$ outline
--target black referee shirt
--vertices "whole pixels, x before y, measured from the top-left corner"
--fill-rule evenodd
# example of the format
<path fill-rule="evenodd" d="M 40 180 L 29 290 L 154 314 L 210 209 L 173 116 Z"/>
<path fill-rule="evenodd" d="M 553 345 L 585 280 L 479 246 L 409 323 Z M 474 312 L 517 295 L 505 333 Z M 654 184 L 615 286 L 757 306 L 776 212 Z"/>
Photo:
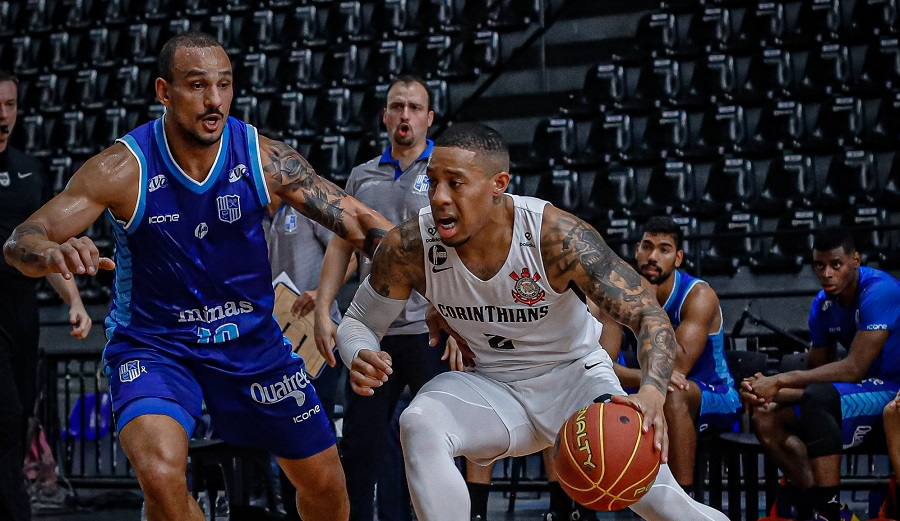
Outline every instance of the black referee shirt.
<path fill-rule="evenodd" d="M 50 187 L 44 166 L 35 158 L 9 145 L 0 155 L 0 242 L 6 242 L 14 228 L 23 222 L 50 198 Z M 25 277 L 18 270 L 8 265 L 0 255 L 0 280 L 9 277 Z"/>

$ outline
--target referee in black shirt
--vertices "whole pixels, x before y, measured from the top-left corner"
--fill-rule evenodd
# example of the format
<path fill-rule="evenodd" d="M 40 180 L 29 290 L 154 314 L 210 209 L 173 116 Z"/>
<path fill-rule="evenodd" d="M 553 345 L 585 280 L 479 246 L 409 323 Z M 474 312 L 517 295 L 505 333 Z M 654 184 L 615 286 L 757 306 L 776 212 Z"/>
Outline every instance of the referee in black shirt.
<path fill-rule="evenodd" d="M 0 519 L 17 521 L 30 520 L 30 503 L 25 487 L 23 468 L 28 419 L 33 408 L 36 392 L 39 326 L 36 290 L 38 279 L 26 277 L 0 257 Z M 14 75 L 0 71 L 0 240 L 6 240 L 13 230 L 49 199 L 50 189 L 45 169 L 38 160 L 9 145 L 9 139 L 16 122 L 18 81 Z M 73 280 L 65 280 L 59 273 L 47 277 L 60 296 L 70 305 L 70 321 L 73 326 L 71 334 L 77 338 L 86 337 L 92 325 Z"/>

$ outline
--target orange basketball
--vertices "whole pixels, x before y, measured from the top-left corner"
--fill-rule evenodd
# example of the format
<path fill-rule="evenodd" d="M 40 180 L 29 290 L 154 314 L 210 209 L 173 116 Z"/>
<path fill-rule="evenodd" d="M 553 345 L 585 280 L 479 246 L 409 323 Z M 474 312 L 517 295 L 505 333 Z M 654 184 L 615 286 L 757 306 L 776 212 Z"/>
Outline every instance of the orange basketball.
<path fill-rule="evenodd" d="M 654 448 L 653 428 L 646 433 L 642 433 L 643 417 L 641 413 L 629 406 L 613 403 L 594 403 L 575 412 L 563 425 L 557 438 L 553 453 L 554 461 L 560 484 L 570 497 L 580 504 L 597 511 L 612 511 L 624 509 L 637 501 L 647 492 L 654 481 L 659 469 L 660 455 Z"/>

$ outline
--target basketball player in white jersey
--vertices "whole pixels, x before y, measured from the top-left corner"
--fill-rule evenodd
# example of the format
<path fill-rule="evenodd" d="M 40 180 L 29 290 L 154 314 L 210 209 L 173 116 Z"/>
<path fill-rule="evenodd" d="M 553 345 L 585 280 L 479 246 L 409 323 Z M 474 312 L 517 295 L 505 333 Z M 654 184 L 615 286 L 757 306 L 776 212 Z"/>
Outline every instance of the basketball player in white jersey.
<path fill-rule="evenodd" d="M 582 221 L 539 200 L 503 194 L 509 182 L 509 153 L 499 133 L 480 124 L 459 124 L 449 128 L 434 149 L 428 169 L 430 206 L 389 233 L 375 254 L 371 275 L 363 282 L 337 334 L 340 354 L 351 371 L 352 390 L 366 396 L 388 379 L 392 371 L 390 355 L 379 351 L 379 339 L 414 290 L 426 296 L 475 353 L 475 371 L 442 373 L 425 385 L 401 417 L 401 438 L 412 499 L 419 520 L 464 521 L 469 519 L 469 500 L 465 483 L 452 458 L 460 455 L 484 465 L 501 457 L 531 454 L 551 445 L 567 416 L 603 395 L 614 395 L 613 401 L 629 404 L 644 413 L 646 427 L 654 427 L 655 446 L 664 464 L 668 451 L 663 406 L 676 348 L 672 325 L 643 279 L 609 249 L 597 232 Z M 613 371 L 611 358 L 597 343 L 602 327 L 588 312 L 585 295 L 616 320 L 635 330 L 643 372 L 639 393 L 626 397 Z M 723 514 L 693 501 L 678 485 L 665 463 L 652 489 L 632 509 L 647 520 L 728 520 Z"/>

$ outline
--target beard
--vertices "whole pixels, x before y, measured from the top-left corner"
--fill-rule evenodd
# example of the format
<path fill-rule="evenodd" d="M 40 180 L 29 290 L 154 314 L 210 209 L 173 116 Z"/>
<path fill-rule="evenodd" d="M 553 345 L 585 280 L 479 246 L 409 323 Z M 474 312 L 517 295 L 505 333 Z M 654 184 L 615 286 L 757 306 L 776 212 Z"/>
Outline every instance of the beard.
<path fill-rule="evenodd" d="M 640 267 L 640 272 L 642 276 L 652 284 L 657 285 L 664 283 L 672 274 L 675 270 L 667 272 L 663 270 L 658 266 L 654 265 L 659 271 L 659 274 L 653 276 L 649 275 L 645 272 L 645 267 L 650 265 L 645 265 Z"/>

